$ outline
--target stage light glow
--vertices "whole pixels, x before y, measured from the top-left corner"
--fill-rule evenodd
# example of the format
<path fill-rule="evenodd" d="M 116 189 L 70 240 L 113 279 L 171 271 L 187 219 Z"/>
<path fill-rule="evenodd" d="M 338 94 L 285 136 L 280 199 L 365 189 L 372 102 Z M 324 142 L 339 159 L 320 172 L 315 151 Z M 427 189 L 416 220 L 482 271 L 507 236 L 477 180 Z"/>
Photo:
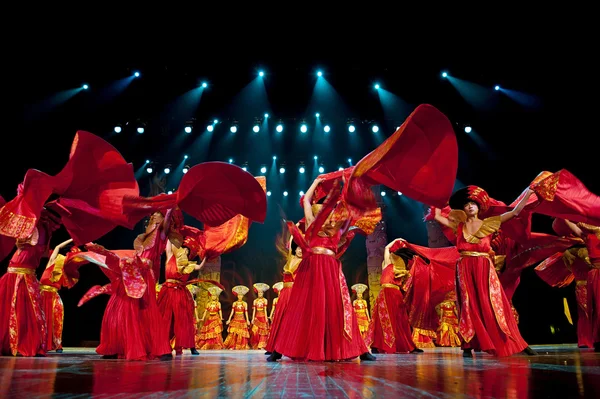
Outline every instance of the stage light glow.
<path fill-rule="evenodd" d="M 255 125 L 253 128 L 253 130 L 256 134 L 257 133 L 261 130 L 260 129 L 259 125 Z"/>
<path fill-rule="evenodd" d="M 150 163 L 150 160 L 146 160 L 145 162 L 146 164 Z"/>
<path fill-rule="evenodd" d="M 283 125 L 279 124 L 278 126 L 277 124 L 276 131 L 280 133 L 283 131 Z"/>
<path fill-rule="evenodd" d="M 189 171 L 189 167 L 187 166 L 185 166 L 182 170 L 183 174 L 185 174 Z"/>
<path fill-rule="evenodd" d="M 267 168 L 263 166 L 262 168 L 261 166 L 260 172 L 264 174 L 267 172 Z"/>
<path fill-rule="evenodd" d="M 305 174 L 305 169 L 304 167 L 300 167 L 299 169 L 299 173 L 303 174 L 304 172 Z"/>
<path fill-rule="evenodd" d="M 386 192 L 385 191 L 381 191 L 381 196 L 386 196 Z"/>
<path fill-rule="evenodd" d="M 283 194 L 286 198 L 288 196 L 288 192 L 286 191 L 284 191 Z"/>
<path fill-rule="evenodd" d="M 236 133 L 237 131 L 237 127 L 236 125 L 232 125 L 230 128 L 230 132 L 232 133 Z"/>
<path fill-rule="evenodd" d="M 285 172 L 285 168 L 283 167 L 282 166 L 279 170 L 280 174 L 286 173 Z"/>
<path fill-rule="evenodd" d="M 318 77 L 322 77 L 323 73 L 322 75 L 322 71 L 318 71 L 317 74 Z"/>
<path fill-rule="evenodd" d="M 325 125 L 324 128 L 324 132 L 327 133 L 331 131 L 329 130 L 331 130 L 329 125 Z"/>
<path fill-rule="evenodd" d="M 83 84 L 82 88 L 85 90 L 86 90 L 90 87 L 86 84 Z"/>
<path fill-rule="evenodd" d="M 341 165 L 339 168 L 338 166 L 338 171 L 343 171 L 344 169 Z"/>
<path fill-rule="evenodd" d="M 324 173 L 325 170 L 324 167 L 320 166 L 318 170 L 319 170 L 319 173 Z"/>
<path fill-rule="evenodd" d="M 278 157 L 274 155 L 272 158 L 274 160 L 278 159 L 276 158 Z"/>
<path fill-rule="evenodd" d="M 151 167 L 147 167 L 146 171 L 147 171 L 148 174 L 151 174 L 153 172 L 153 168 Z"/>
<path fill-rule="evenodd" d="M 320 113 L 316 113 L 315 116 L 315 117 L 319 118 L 320 117 Z"/>
<path fill-rule="evenodd" d="M 114 128 L 114 132 L 116 133 L 120 133 L 122 131 L 122 127 L 120 126 L 115 126 Z"/>
<path fill-rule="evenodd" d="M 403 195 L 402 192 L 398 192 L 398 195 L 401 196 Z"/>
<path fill-rule="evenodd" d="M 380 89 L 380 85 L 379 84 L 375 84 L 374 87 L 377 91 L 378 90 Z"/>
<path fill-rule="evenodd" d="M 348 163 L 352 163 L 352 159 L 350 158 L 348 158 Z"/>
<path fill-rule="evenodd" d="M 246 168 L 245 166 L 241 168 L 245 171 L 247 171 L 247 167 Z"/>
<path fill-rule="evenodd" d="M 304 194 L 304 191 L 300 191 L 299 194 L 301 196 L 305 195 Z"/>
<path fill-rule="evenodd" d="M 173 194 L 173 192 L 174 191 L 170 190 L 168 192 L 169 195 Z"/>
<path fill-rule="evenodd" d="M 207 87 L 207 83 L 205 82 L 203 82 L 202 85 L 203 88 L 206 88 Z"/>
<path fill-rule="evenodd" d="M 143 134 L 145 130 L 144 127 L 139 127 L 138 126 L 137 131 L 139 134 Z"/>
<path fill-rule="evenodd" d="M 472 130 L 473 129 L 469 126 L 465 126 L 464 130 L 466 134 L 467 133 L 470 133 Z"/>
<path fill-rule="evenodd" d="M 267 191 L 266 195 L 269 196 L 271 196 L 271 191 Z"/>
<path fill-rule="evenodd" d="M 372 128 L 372 132 L 375 133 L 377 133 L 379 131 L 379 127 L 376 125 L 375 124 Z"/>
<path fill-rule="evenodd" d="M 448 74 L 447 72 L 443 72 L 442 75 L 443 78 L 445 78 L 449 75 Z"/>
<path fill-rule="evenodd" d="M 307 131 L 307 126 L 306 124 L 302 124 L 300 129 L 302 133 L 306 133 Z"/>
<path fill-rule="evenodd" d="M 230 165 L 232 162 L 233 164 L 233 160 L 231 157 L 229 160 Z"/>
<path fill-rule="evenodd" d="M 188 159 L 188 155 L 184 155 L 184 159 Z"/>
<path fill-rule="evenodd" d="M 212 132 L 214 130 L 214 126 L 212 125 L 208 125 L 206 129 L 207 129 L 208 132 Z"/>
<path fill-rule="evenodd" d="M 316 155 L 312 158 L 315 160 L 319 159 L 318 158 L 318 156 Z"/>
<path fill-rule="evenodd" d="M 264 115 L 265 118 L 268 118 L 269 116 L 268 112 L 267 114 L 266 112 Z"/>
<path fill-rule="evenodd" d="M 500 86 L 497 85 L 493 88 L 497 91 L 500 90 Z"/>
<path fill-rule="evenodd" d="M 260 71 L 259 74 L 260 77 L 264 77 L 264 72 L 262 71 Z"/>
<path fill-rule="evenodd" d="M 140 73 L 136 71 L 134 74 L 134 76 L 137 77 L 135 78 L 140 77 Z"/>
<path fill-rule="evenodd" d="M 353 133 L 355 130 L 355 126 L 353 125 L 349 125 L 348 127 L 348 131 L 351 133 Z"/>
<path fill-rule="evenodd" d="M 171 170 L 170 171 L 170 167 L 165 167 L 164 169 L 164 173 L 167 174 L 169 174 Z"/>
<path fill-rule="evenodd" d="M 189 133 L 188 134 L 192 132 L 192 127 L 190 126 L 186 126 L 184 129 L 185 133 Z"/>
<path fill-rule="evenodd" d="M 214 121 L 213 119 L 213 124 L 217 124 L 218 122 L 218 121 L 216 118 Z"/>

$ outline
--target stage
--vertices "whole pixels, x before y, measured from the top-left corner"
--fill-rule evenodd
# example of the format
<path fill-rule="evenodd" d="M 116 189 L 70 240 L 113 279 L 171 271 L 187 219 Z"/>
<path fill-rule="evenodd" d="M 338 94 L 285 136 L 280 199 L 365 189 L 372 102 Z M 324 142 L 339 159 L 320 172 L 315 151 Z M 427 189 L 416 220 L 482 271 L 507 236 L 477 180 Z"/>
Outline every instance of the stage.
<path fill-rule="evenodd" d="M 44 358 L 0 357 L 0 398 L 21 397 L 30 399 L 51 397 L 68 398 L 140 398 L 255 397 L 259 398 L 328 397 L 345 398 L 398 397 L 457 398 L 600 397 L 600 353 L 595 353 L 590 349 L 579 349 L 574 345 L 534 346 L 540 355 L 532 357 L 521 355 L 499 359 L 483 354 L 475 354 L 474 359 L 463 359 L 459 349 L 439 348 L 426 350 L 423 354 L 389 355 L 378 354 L 376 362 L 299 363 L 285 358 L 277 363 L 267 363 L 263 351 L 202 351 L 199 356 L 191 356 L 188 352 L 169 361 L 154 361 L 140 362 L 116 360 L 103 360 L 90 348 L 65 348 L 62 354 L 51 353 Z"/>

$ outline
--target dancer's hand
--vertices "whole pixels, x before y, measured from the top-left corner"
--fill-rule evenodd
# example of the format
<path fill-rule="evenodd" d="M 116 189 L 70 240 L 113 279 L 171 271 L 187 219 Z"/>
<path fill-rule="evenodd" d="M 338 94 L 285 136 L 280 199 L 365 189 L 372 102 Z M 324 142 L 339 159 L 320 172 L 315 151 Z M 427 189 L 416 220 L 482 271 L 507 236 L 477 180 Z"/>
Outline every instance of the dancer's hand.
<path fill-rule="evenodd" d="M 229 319 L 226 323 L 226 325 L 229 325 L 230 323 Z"/>

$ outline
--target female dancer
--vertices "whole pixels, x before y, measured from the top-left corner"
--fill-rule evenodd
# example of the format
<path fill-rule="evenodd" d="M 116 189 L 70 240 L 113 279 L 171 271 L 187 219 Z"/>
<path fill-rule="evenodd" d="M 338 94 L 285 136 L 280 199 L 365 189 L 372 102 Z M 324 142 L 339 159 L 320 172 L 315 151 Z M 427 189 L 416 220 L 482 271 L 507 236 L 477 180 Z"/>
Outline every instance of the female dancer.
<path fill-rule="evenodd" d="M 64 267 L 65 258 L 59 251 L 74 240 L 70 239 L 55 247 L 48 261 L 47 266 L 40 279 L 41 301 L 41 305 L 45 315 L 46 325 L 46 350 L 50 351 L 54 350 L 58 353 L 62 353 L 62 335 L 64 316 L 64 307 L 58 291 L 62 286 L 62 282 L 52 277 L 61 273 L 60 269 Z"/>
<path fill-rule="evenodd" d="M 266 298 L 264 298 L 264 293 L 270 288 L 267 284 L 261 283 L 257 283 L 253 285 L 255 292 L 258 294 L 258 298 L 253 301 L 253 311 L 251 323 L 252 327 L 251 331 L 252 333 L 250 345 L 252 349 L 264 349 L 267 343 L 269 332 L 269 322 L 267 318 L 267 312 L 268 302 Z"/>
<path fill-rule="evenodd" d="M 331 361 L 352 359 L 360 356 L 362 360 L 375 360 L 374 356 L 370 354 L 361 336 L 356 317 L 353 311 L 349 291 L 336 254 L 340 240 L 350 224 L 350 220 L 341 205 L 337 207 L 340 191 L 338 180 L 322 205 L 313 207 L 312 198 L 317 187 L 322 180 L 316 179 L 307 192 L 303 201 L 306 226 L 306 233 L 304 237 L 293 223 L 288 223 L 295 241 L 303 248 L 303 258 L 299 266 L 292 293 L 294 300 L 290 302 L 282 318 L 277 341 L 273 352 L 268 360 L 273 361 L 285 355 L 293 359 L 320 361 Z"/>
<path fill-rule="evenodd" d="M 435 307 L 440 317 L 440 324 L 437 333 L 437 342 L 440 346 L 447 347 L 457 347 L 462 344 L 458 335 L 458 314 L 456 306 L 456 291 L 450 291 L 446 296 L 445 300 Z"/>
<path fill-rule="evenodd" d="M 226 323 L 228 326 L 228 335 L 224 343 L 225 349 L 236 350 L 242 350 L 249 349 L 249 336 L 250 338 L 248 327 L 251 325 L 248 317 L 247 303 L 243 300 L 249 289 L 248 287 L 239 285 L 232 288 L 232 292 L 237 295 L 238 300 L 233 303 L 229 319 Z"/>
<path fill-rule="evenodd" d="M 223 337 L 222 339 L 223 323 L 223 317 L 220 303 L 218 299 L 222 289 L 216 286 L 212 286 L 208 288 L 210 296 L 210 300 L 207 304 L 204 312 L 201 318 L 204 322 L 199 332 L 196 346 L 201 350 L 209 350 L 213 349 L 220 350 L 224 348 Z"/>
<path fill-rule="evenodd" d="M 277 304 L 279 300 L 280 293 L 284 286 L 284 282 L 278 282 L 274 284 L 272 288 L 274 292 L 278 295 L 277 297 L 273 299 L 272 304 L 271 311 L 268 317 L 272 324 L 273 320 L 273 317 L 275 313 L 276 307 L 277 309 Z"/>
<path fill-rule="evenodd" d="M 351 287 L 352 291 L 356 293 L 357 299 L 353 301 L 353 306 L 357 319 L 361 335 L 364 339 L 368 330 L 370 322 L 371 321 L 366 300 L 363 299 L 363 294 L 368 287 L 364 284 L 356 284 Z"/>
<path fill-rule="evenodd" d="M 450 205 L 453 211 L 449 218 L 442 216 L 440 209 L 435 208 L 435 220 L 445 226 L 456 230 L 457 248 L 461 256 L 456 267 L 456 284 L 459 312 L 459 329 L 463 342 L 463 357 L 472 357 L 472 349 L 479 349 L 497 356 L 508 356 L 523 351 L 530 355 L 535 355 L 520 335 L 510 304 L 498 279 L 492 259 L 491 240 L 492 234 L 500 228 L 501 224 L 517 216 L 526 204 L 533 191 L 528 189 L 515 208 L 501 215 L 479 220 L 478 211 L 487 209 L 489 196 L 481 187 L 469 186 L 456 192 L 450 199 Z"/>

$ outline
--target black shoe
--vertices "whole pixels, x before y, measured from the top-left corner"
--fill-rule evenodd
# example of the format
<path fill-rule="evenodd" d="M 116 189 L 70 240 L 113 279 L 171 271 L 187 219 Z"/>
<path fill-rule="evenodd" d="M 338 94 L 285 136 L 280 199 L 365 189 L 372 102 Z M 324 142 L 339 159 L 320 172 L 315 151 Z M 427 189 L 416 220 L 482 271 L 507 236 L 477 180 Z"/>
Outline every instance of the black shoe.
<path fill-rule="evenodd" d="M 410 353 L 421 353 L 425 352 L 423 350 L 419 348 L 417 348 L 413 349 Z"/>
<path fill-rule="evenodd" d="M 468 358 L 472 358 L 473 356 L 471 349 L 464 349 L 463 352 L 463 357 Z"/>
<path fill-rule="evenodd" d="M 360 360 L 363 361 L 375 361 L 376 359 L 376 357 L 371 354 L 372 353 L 366 352 L 360 355 Z"/>
<path fill-rule="evenodd" d="M 537 356 L 538 354 L 538 353 L 528 346 L 521 352 L 530 356 Z"/>
<path fill-rule="evenodd" d="M 269 362 L 275 362 L 280 359 L 282 358 L 282 354 L 279 353 L 275 351 L 273 351 L 271 355 L 266 359 Z"/>
<path fill-rule="evenodd" d="M 594 342 L 594 352 L 600 352 L 600 342 L 596 342 L 595 344 Z"/>
<path fill-rule="evenodd" d="M 160 356 L 159 358 L 161 361 L 165 361 L 172 360 L 173 358 L 173 357 L 172 353 L 168 354 L 165 354 Z"/>
<path fill-rule="evenodd" d="M 192 355 L 199 355 L 199 352 L 195 349 L 197 348 L 190 348 L 190 351 Z"/>
<path fill-rule="evenodd" d="M 377 348 L 371 348 L 371 353 L 376 354 L 380 353 L 379 352 Z"/>
<path fill-rule="evenodd" d="M 263 354 L 265 355 L 270 355 L 273 353 L 268 351 Z"/>
<path fill-rule="evenodd" d="M 118 355 L 116 354 L 112 355 L 104 355 L 103 354 L 102 359 L 117 359 L 118 357 Z"/>
<path fill-rule="evenodd" d="M 58 349 L 57 348 L 56 353 L 63 353 L 63 349 Z"/>

